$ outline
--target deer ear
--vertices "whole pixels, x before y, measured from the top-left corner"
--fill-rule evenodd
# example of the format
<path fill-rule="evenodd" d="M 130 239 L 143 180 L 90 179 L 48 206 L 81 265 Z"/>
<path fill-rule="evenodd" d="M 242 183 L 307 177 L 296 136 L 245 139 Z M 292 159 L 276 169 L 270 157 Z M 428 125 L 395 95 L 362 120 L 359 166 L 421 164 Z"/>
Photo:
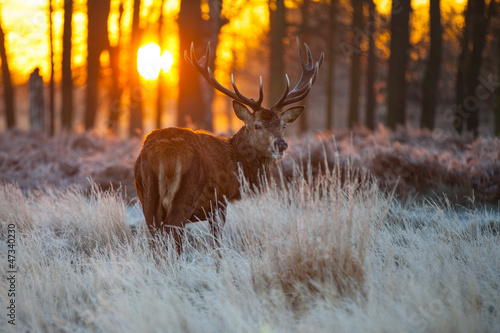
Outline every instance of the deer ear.
<path fill-rule="evenodd" d="M 233 108 L 236 115 L 236 116 L 246 124 L 247 124 L 248 121 L 251 120 L 252 116 L 251 112 L 248 110 L 246 106 L 239 102 L 235 100 L 233 100 Z"/>
<path fill-rule="evenodd" d="M 280 117 L 286 124 L 294 122 L 300 115 L 304 109 L 304 106 L 294 106 L 296 107 L 291 107 L 281 112 Z"/>

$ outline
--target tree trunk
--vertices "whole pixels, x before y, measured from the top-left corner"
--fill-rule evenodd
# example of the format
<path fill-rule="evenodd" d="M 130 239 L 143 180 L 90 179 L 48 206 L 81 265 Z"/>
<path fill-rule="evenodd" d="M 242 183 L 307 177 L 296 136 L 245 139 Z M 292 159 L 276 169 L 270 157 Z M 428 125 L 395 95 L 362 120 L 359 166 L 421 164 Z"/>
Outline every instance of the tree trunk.
<path fill-rule="evenodd" d="M 391 27 L 391 35 L 390 48 L 389 69 L 387 87 L 387 99 L 388 109 L 387 113 L 388 121 L 388 125 L 391 129 L 395 129 L 398 124 L 405 125 L 406 77 L 405 78 L 408 60 L 409 40 L 409 23 L 411 8 L 411 0 L 392 0 Z"/>
<path fill-rule="evenodd" d="M 162 71 L 160 68 L 160 72 L 158 77 L 157 86 L 157 93 L 156 116 L 156 128 L 162 128 L 162 124 L 161 117 L 162 119 L 163 101 L 163 88 Z M 160 48 L 160 55 L 163 48 L 163 20 L 164 16 L 163 14 L 164 10 L 165 0 L 160 1 L 160 13 L 158 21 L 158 44 Z"/>
<path fill-rule="evenodd" d="M 130 98 L 129 105 L 130 111 L 129 134 L 131 136 L 138 136 L 142 135 L 143 125 L 142 96 L 140 80 L 137 63 L 137 56 L 141 40 L 141 31 L 139 26 L 140 8 L 141 0 L 134 0 L 134 4 L 132 26 L 131 48 L 129 54 L 131 58 L 129 72 Z"/>
<path fill-rule="evenodd" d="M 366 74 L 367 75 L 366 90 L 366 126 L 371 130 L 375 130 L 375 118 L 376 96 L 375 87 L 377 68 L 377 61 L 375 40 L 374 36 L 375 32 L 371 27 L 375 27 L 376 17 L 376 8 L 373 0 L 367 0 L 368 4 L 370 30 L 368 32 L 368 54 Z"/>
<path fill-rule="evenodd" d="M 309 41 L 309 20 L 310 22 L 309 16 L 310 0 L 303 0 L 301 11 L 302 20 L 301 25 L 301 31 L 302 41 L 305 42 Z M 300 129 L 301 133 L 306 133 L 308 129 L 308 123 L 307 118 L 308 112 L 304 112 L 306 113 L 302 113 L 299 119 Z M 303 99 L 303 103 L 307 105 L 307 97 Z"/>
<path fill-rule="evenodd" d="M 3 84 L 4 86 L 4 101 L 6 116 L 7 128 L 12 128 L 16 125 L 15 112 L 15 106 L 14 89 L 12 83 L 11 78 L 6 51 L 5 42 L 5 35 L 2 27 L 2 23 L 0 20 L 0 54 Z"/>
<path fill-rule="evenodd" d="M 229 22 L 227 19 L 221 16 L 222 12 L 222 0 L 216 0 L 212 1 L 208 1 L 210 14 L 208 24 L 209 26 L 207 30 L 209 34 L 208 38 L 210 41 L 213 52 L 211 53 L 210 66 L 211 69 L 215 70 L 216 52 L 219 40 L 218 38 L 220 31 L 223 26 Z M 202 86 L 205 85 L 205 90 L 204 88 L 206 105 L 205 110 L 205 120 L 208 127 L 207 129 L 211 131 L 212 130 L 213 116 L 211 109 L 213 99 L 215 90 L 204 80 L 202 80 Z"/>
<path fill-rule="evenodd" d="M 458 66 L 456 88 L 455 125 L 456 130 L 461 133 L 466 125 L 468 131 L 471 131 L 476 137 L 478 134 L 480 101 L 476 95 L 476 89 L 479 83 L 480 70 L 482 63 L 482 53 L 486 43 L 486 37 L 488 22 L 490 16 L 485 16 L 485 0 L 469 0 L 467 6 L 465 13 L 465 24 L 461 44 L 461 51 Z M 492 0 L 489 5 L 494 6 L 494 2 Z M 490 11 L 494 8 L 490 6 Z"/>
<path fill-rule="evenodd" d="M 461 40 L 461 50 L 458 61 L 457 70 L 455 102 L 455 112 L 454 127 L 458 133 L 462 133 L 464 124 L 464 120 L 462 112 L 460 110 L 463 106 L 463 102 L 466 96 L 466 87 L 465 74 L 470 55 L 469 45 L 471 37 L 472 27 L 471 17 L 472 11 L 468 5 L 464 13 L 465 19 L 464 27 Z"/>
<path fill-rule="evenodd" d="M 112 83 L 111 94 L 110 113 L 109 117 L 108 128 L 115 132 L 118 130 L 118 126 L 119 118 L 120 113 L 122 89 L 120 85 L 120 69 L 119 60 L 120 56 L 121 36 L 121 23 L 123 15 L 124 9 L 123 1 L 119 4 L 118 31 L 118 38 L 117 45 L 113 46 L 109 46 L 110 64 L 112 71 Z"/>
<path fill-rule="evenodd" d="M 430 50 L 428 56 L 427 66 L 423 82 L 422 93 L 423 93 L 421 127 L 425 128 L 434 129 L 434 123 L 437 100 L 439 76 L 440 76 L 440 69 L 442 49 L 442 32 L 441 23 L 440 0 L 430 0 Z"/>
<path fill-rule="evenodd" d="M 55 134 L 55 93 L 54 70 L 54 59 L 53 36 L 53 21 L 52 17 L 53 13 L 53 9 L 52 0 L 49 0 L 49 38 L 50 48 L 49 46 L 50 52 L 50 72 L 49 95 L 49 135 L 52 136 Z"/>
<path fill-rule="evenodd" d="M 496 92 L 496 97 L 495 118 L 495 135 L 499 137 L 500 137 L 500 87 L 497 87 Z M 500 26 L 498 26 L 496 31 L 497 35 L 497 56 L 498 54 L 497 62 L 497 66 L 498 76 L 496 77 L 500 78 Z"/>
<path fill-rule="evenodd" d="M 68 0 L 64 2 L 64 15 L 63 38 L 62 74 L 62 127 L 70 131 L 72 129 L 73 103 L 73 86 L 71 65 L 72 41 L 72 28 L 73 0 Z"/>
<path fill-rule="evenodd" d="M 349 112 L 348 125 L 351 129 L 360 125 L 359 120 L 359 104 L 360 94 L 361 72 L 361 45 L 359 45 L 359 37 L 357 33 L 353 33 L 353 39 L 352 41 L 353 45 L 358 46 L 351 55 L 351 64 L 350 87 Z M 353 10 L 352 25 L 352 32 L 362 31 L 363 19 L 363 0 L 351 0 Z"/>
<path fill-rule="evenodd" d="M 85 119 L 85 128 L 88 130 L 94 127 L 98 104 L 98 87 L 100 64 L 100 56 L 103 50 L 109 46 L 108 39 L 108 33 L 107 24 L 110 8 L 110 0 L 87 0 L 88 13 L 88 17 L 87 70 L 86 108 Z"/>
<path fill-rule="evenodd" d="M 470 55 L 470 62 L 468 65 L 466 77 L 467 87 L 467 96 L 472 96 L 476 97 L 476 105 L 472 106 L 470 102 L 464 100 L 464 107 L 466 111 L 470 112 L 470 115 L 467 119 L 467 130 L 473 133 L 476 138 L 479 132 L 479 121 L 480 101 L 476 95 L 476 89 L 479 84 L 480 71 L 482 64 L 482 55 L 486 42 L 486 38 L 488 23 L 488 19 L 485 15 L 485 0 L 471 0 L 473 4 L 473 16 L 472 51 Z"/>
<path fill-rule="evenodd" d="M 283 39 L 286 33 L 286 21 L 284 0 L 275 0 L 275 8 L 270 8 L 270 85 L 269 104 L 273 104 L 279 99 L 283 92 L 284 86 L 284 63 L 283 59 L 284 51 Z"/>
<path fill-rule="evenodd" d="M 203 48 L 203 52 L 205 46 L 200 45 L 202 41 L 201 35 L 203 34 L 202 30 L 201 5 L 200 0 L 181 0 L 178 22 L 180 41 L 179 66 L 179 81 L 178 114 L 177 121 L 179 126 L 186 127 L 194 127 L 198 129 L 206 129 L 212 127 L 206 121 L 206 106 L 203 100 L 200 82 L 200 76 L 197 71 L 192 68 L 191 65 L 184 60 L 184 50 L 190 52 L 191 42 L 198 48 Z M 211 53 L 215 52 L 212 48 Z M 201 51 L 196 53 L 200 55 Z"/>
<path fill-rule="evenodd" d="M 328 41 L 328 55 L 327 60 L 328 68 L 327 85 L 326 83 L 327 107 L 326 112 L 327 116 L 326 123 L 327 128 L 333 130 L 334 126 L 334 100 L 334 90 L 335 68 L 335 63 L 337 46 L 336 39 L 336 28 L 337 30 L 336 17 L 337 14 L 336 9 L 336 0 L 331 0 L 330 3 L 329 15 L 330 21 L 330 35 Z"/>

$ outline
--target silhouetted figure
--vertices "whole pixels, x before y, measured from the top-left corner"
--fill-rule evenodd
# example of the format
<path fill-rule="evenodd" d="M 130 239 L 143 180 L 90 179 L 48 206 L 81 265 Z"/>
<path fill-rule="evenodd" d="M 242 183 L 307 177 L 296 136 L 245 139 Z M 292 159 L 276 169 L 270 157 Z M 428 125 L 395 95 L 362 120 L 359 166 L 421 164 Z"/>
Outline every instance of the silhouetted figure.
<path fill-rule="evenodd" d="M 35 131 L 45 131 L 45 116 L 44 93 L 44 87 L 43 80 L 39 73 L 39 68 L 36 68 L 30 75 L 29 83 L 30 113 L 30 130 Z"/>

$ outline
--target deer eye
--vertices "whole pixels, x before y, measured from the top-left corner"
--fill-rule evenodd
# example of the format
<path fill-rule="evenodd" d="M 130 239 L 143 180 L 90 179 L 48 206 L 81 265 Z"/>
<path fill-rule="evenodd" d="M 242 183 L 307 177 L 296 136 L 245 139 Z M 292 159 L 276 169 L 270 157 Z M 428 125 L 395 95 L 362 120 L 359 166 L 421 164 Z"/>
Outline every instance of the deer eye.
<path fill-rule="evenodd" d="M 286 128 L 286 124 L 283 124 L 282 127 L 284 130 Z"/>
<path fill-rule="evenodd" d="M 261 126 L 259 125 L 254 125 L 254 129 L 256 130 L 260 130 L 261 128 Z"/>

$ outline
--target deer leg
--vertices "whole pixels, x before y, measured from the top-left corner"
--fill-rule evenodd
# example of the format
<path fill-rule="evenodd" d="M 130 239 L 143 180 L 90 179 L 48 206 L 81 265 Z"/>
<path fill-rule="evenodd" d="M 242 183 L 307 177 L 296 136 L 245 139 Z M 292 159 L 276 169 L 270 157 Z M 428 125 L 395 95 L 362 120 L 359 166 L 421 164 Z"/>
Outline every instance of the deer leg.
<path fill-rule="evenodd" d="M 209 220 L 210 229 L 212 237 L 212 245 L 213 251 L 221 247 L 222 234 L 222 230 L 225 223 L 226 215 L 226 208 L 223 204 L 219 202 L 218 213 L 220 216 L 220 218 L 217 218 L 214 213 Z"/>

